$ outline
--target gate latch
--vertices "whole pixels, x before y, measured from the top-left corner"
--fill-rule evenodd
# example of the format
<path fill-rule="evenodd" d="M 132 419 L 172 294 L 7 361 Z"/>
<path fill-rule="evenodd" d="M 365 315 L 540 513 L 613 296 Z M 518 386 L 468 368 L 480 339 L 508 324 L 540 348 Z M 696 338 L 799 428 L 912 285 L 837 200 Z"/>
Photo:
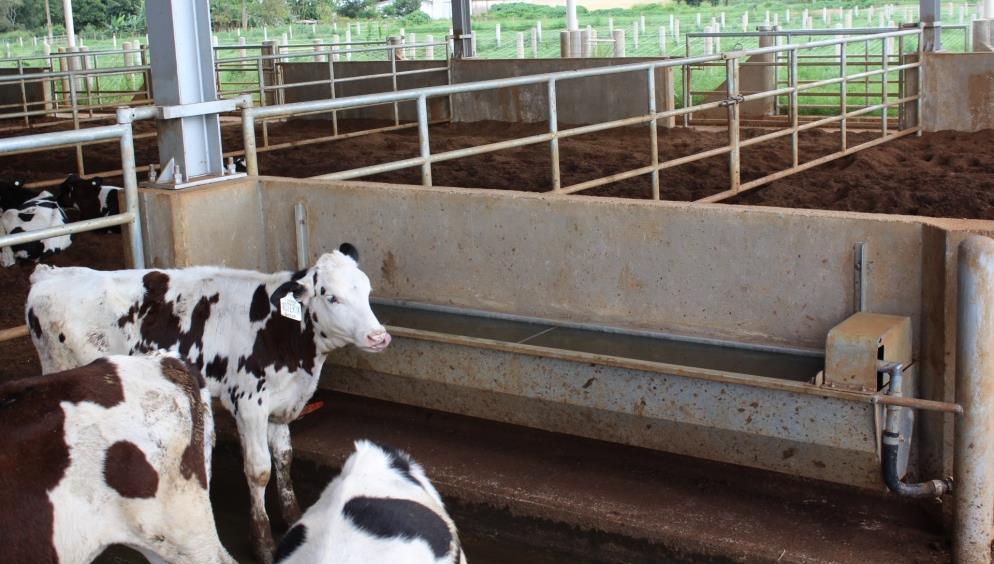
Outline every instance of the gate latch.
<path fill-rule="evenodd" d="M 733 105 L 740 104 L 744 102 L 744 96 L 740 95 L 736 95 L 722 101 L 718 104 L 722 107 L 727 107 Z"/>

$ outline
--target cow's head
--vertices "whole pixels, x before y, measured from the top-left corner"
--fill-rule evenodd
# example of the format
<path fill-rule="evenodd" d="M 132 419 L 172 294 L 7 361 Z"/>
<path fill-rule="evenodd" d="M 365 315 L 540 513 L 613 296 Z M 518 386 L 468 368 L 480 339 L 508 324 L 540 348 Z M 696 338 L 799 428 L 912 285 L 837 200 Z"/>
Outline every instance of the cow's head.
<path fill-rule="evenodd" d="M 64 209 L 72 209 L 78 212 L 80 211 L 79 199 L 85 197 L 80 191 L 83 190 L 98 190 L 103 186 L 103 181 L 102 177 L 97 176 L 86 179 L 74 174 L 70 174 L 57 189 L 55 195 L 60 206 Z"/>
<path fill-rule="evenodd" d="M 305 315 L 310 315 L 315 325 L 315 333 L 331 348 L 352 344 L 365 351 L 380 352 L 390 344 L 391 337 L 372 311 L 369 301 L 371 286 L 368 278 L 358 267 L 358 252 L 351 244 L 345 243 L 336 251 L 322 255 L 314 266 L 294 275 L 295 281 L 291 290 L 295 298 L 301 303 Z"/>

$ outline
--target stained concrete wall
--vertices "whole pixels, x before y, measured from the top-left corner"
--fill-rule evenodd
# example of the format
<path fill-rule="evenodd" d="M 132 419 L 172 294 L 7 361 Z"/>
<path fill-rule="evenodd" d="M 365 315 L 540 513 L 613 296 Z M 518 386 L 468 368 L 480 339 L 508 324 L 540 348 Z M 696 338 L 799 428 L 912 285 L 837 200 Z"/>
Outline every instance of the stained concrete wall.
<path fill-rule="evenodd" d="M 994 53 L 926 53 L 923 86 L 922 125 L 926 131 L 955 130 L 960 131 L 976 131 L 994 127 Z"/>
<path fill-rule="evenodd" d="M 853 310 L 853 244 L 865 242 L 867 255 L 867 309 L 912 317 L 922 398 L 951 401 L 955 395 L 956 246 L 968 233 L 994 234 L 994 222 L 600 198 L 449 188 L 418 188 L 370 183 L 265 178 L 235 181 L 183 191 L 141 190 L 147 258 L 153 267 L 219 264 L 270 271 L 296 268 L 293 205 L 302 201 L 307 207 L 311 260 L 347 241 L 357 244 L 376 296 L 553 319 L 755 343 L 822 349 L 827 332 Z M 917 431 L 924 477 L 948 475 L 952 464 L 952 417 L 925 413 Z"/>
<path fill-rule="evenodd" d="M 646 71 L 566 80 L 557 82 L 557 108 L 560 122 L 571 124 L 585 124 L 602 122 L 645 114 L 648 106 L 647 81 Z M 453 121 L 469 122 L 490 120 L 512 122 L 539 122 L 548 120 L 548 97 L 546 84 L 538 84 L 457 95 L 453 95 Z M 512 77 L 626 64 L 660 59 L 656 58 L 591 58 L 587 59 L 462 60 L 454 61 L 452 72 L 453 83 L 463 83 Z M 661 111 L 674 108 L 672 73 L 667 69 L 658 69 L 656 73 L 657 109 Z"/>
<path fill-rule="evenodd" d="M 443 61 L 397 61 L 396 66 L 398 72 L 417 70 L 440 69 L 436 71 L 397 77 L 397 89 L 403 90 L 448 84 L 448 74 Z M 280 64 L 283 84 L 301 83 L 328 79 L 330 75 L 329 62 L 296 62 Z M 393 82 L 391 77 L 337 83 L 335 87 L 335 97 L 343 97 L 393 91 Z M 344 78 L 391 73 L 390 61 L 334 62 L 335 78 Z M 313 85 L 289 88 L 284 91 L 284 100 L 288 103 L 332 98 L 329 85 Z M 394 119 L 393 104 L 339 112 L 339 119 Z M 429 98 L 429 119 L 443 119 L 449 115 L 447 97 Z M 400 120 L 405 121 L 416 121 L 416 109 L 413 102 L 399 104 Z M 331 113 L 304 116 L 300 119 L 331 119 Z"/>
<path fill-rule="evenodd" d="M 38 104 L 29 106 L 30 111 L 45 109 L 40 103 L 48 100 L 45 89 L 48 83 L 36 82 L 28 82 L 24 84 L 23 97 L 20 83 L 0 83 L 0 106 L 5 106 L 0 113 L 12 113 L 21 111 L 20 106 L 25 100 L 30 104 Z M 0 68 L 0 75 L 6 76 L 19 74 L 18 69 Z M 44 72 L 48 69 L 32 68 L 23 70 L 24 74 L 35 74 Z"/>
<path fill-rule="evenodd" d="M 564 80 L 558 84 L 557 101 L 560 122 L 570 124 L 581 124 L 601 122 L 644 114 L 647 109 L 647 75 L 642 71 L 609 76 Z M 489 120 L 513 122 L 536 122 L 548 120 L 548 101 L 546 85 L 541 84 L 452 96 L 452 117 L 454 121 L 471 122 Z M 452 83 L 460 83 L 616 65 L 657 59 L 644 58 L 602 59 L 452 60 Z M 325 79 L 329 76 L 328 63 L 287 63 L 281 65 L 284 84 L 299 83 Z M 390 77 L 337 84 L 335 94 L 339 97 L 392 91 L 392 82 Z M 390 62 L 339 62 L 334 65 L 336 77 L 365 76 L 390 72 Z M 660 111 L 674 107 L 672 73 L 666 69 L 656 70 L 657 107 Z M 447 84 L 447 72 L 437 72 L 398 77 L 398 90 Z M 324 84 L 286 89 L 285 102 L 295 102 L 330 98 L 330 88 Z M 339 113 L 342 118 L 394 119 L 392 105 Z M 448 117 L 448 97 L 429 98 L 430 115 L 433 120 Z M 439 67 L 439 61 L 398 61 L 397 67 L 399 71 Z M 400 104 L 400 119 L 407 122 L 416 119 L 413 102 Z M 330 120 L 330 114 L 306 117 Z"/>

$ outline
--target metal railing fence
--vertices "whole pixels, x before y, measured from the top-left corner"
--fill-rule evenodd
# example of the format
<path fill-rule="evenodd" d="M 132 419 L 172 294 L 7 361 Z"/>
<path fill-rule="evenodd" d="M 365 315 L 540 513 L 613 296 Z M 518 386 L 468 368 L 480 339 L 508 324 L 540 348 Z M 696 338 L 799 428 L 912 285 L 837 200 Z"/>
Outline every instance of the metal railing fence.
<path fill-rule="evenodd" d="M 249 174 L 258 174 L 255 120 L 410 101 L 416 102 L 420 155 L 415 157 L 317 176 L 324 179 L 351 179 L 413 167 L 421 167 L 422 186 L 432 186 L 432 164 L 517 147 L 548 143 L 551 159 L 551 194 L 569 194 L 644 175 L 650 175 L 653 199 L 661 198 L 660 171 L 715 156 L 728 155 L 729 185 L 727 190 L 708 197 L 703 201 L 717 201 L 871 146 L 918 132 L 918 125 L 890 132 L 887 119 L 881 119 L 881 137 L 852 147 L 847 147 L 846 126 L 849 119 L 878 112 L 883 116 L 892 106 L 904 109 L 910 104 L 920 105 L 919 86 L 914 93 L 892 98 L 883 89 L 881 102 L 849 111 L 845 90 L 846 82 L 870 76 L 885 76 L 919 68 L 920 62 L 890 65 L 885 58 L 881 69 L 847 75 L 844 57 L 840 64 L 840 76 L 804 84 L 799 83 L 797 69 L 798 53 L 808 50 L 869 40 L 886 42 L 889 38 L 920 37 L 922 30 L 915 28 L 860 37 L 834 39 L 800 44 L 788 44 L 719 54 L 509 78 L 337 99 L 251 108 L 242 112 L 243 137 Z M 430 151 L 427 103 L 428 98 L 545 83 L 548 96 L 549 132 L 439 153 Z M 556 101 L 557 84 L 573 79 L 645 71 L 647 78 L 647 111 L 642 115 L 562 130 L 558 128 Z M 645 166 L 604 177 L 562 186 L 558 145 L 561 139 L 615 128 L 648 124 L 651 162 Z M 657 139 L 658 121 L 682 116 L 687 121 L 694 113 L 725 108 L 728 137 L 727 145 L 660 163 Z M 655 71 L 719 62 L 725 66 L 726 93 L 723 99 L 697 103 L 685 97 L 682 107 L 659 111 L 656 107 Z M 744 95 L 739 88 L 740 63 L 748 56 L 787 53 L 791 71 L 790 85 Z M 739 104 L 776 96 L 789 96 L 789 128 L 741 140 Z M 742 183 L 740 170 L 740 152 L 742 148 L 786 136 L 790 136 L 792 163 L 790 168 Z M 799 124 L 798 97 L 803 91 L 840 84 L 843 93 L 840 114 Z M 803 130 L 837 125 L 841 132 L 840 150 L 804 163 L 799 163 L 798 134 Z"/>
<path fill-rule="evenodd" d="M 152 117 L 154 108 L 119 108 L 116 113 L 117 124 L 76 130 L 44 133 L 5 139 L 0 139 L 0 156 L 20 153 L 29 150 L 37 150 L 91 142 L 118 140 L 120 145 L 125 205 L 121 213 L 99 218 L 67 223 L 61 226 L 27 231 L 14 234 L 0 234 L 0 247 L 7 247 L 45 240 L 49 238 L 125 225 L 129 226 L 127 242 L 129 246 L 133 268 L 141 269 L 145 266 L 138 198 L 138 185 L 136 173 L 132 124 L 134 120 Z M 0 330 L 0 342 L 22 337 L 28 334 L 28 326 L 22 325 Z"/>
<path fill-rule="evenodd" d="M 404 44 L 387 42 L 331 43 L 312 43 L 307 50 L 295 50 L 300 45 L 282 46 L 276 44 L 251 46 L 259 49 L 259 55 L 216 58 L 219 93 L 225 95 L 251 95 L 259 107 L 285 103 L 288 89 L 327 87 L 329 100 L 338 98 L 337 90 L 341 85 L 373 80 L 390 80 L 392 93 L 398 91 L 398 80 L 404 77 L 436 73 L 445 73 L 447 83 L 451 83 L 451 60 L 448 40 Z M 401 124 L 399 103 L 393 105 L 393 125 L 343 133 L 339 131 L 339 110 L 294 113 L 295 116 L 331 113 L 330 135 L 271 144 L 269 137 L 268 119 L 261 119 L 262 141 L 255 151 L 262 152 L 324 142 L 339 139 L 415 127 L 415 123 Z M 356 76 L 336 76 L 336 64 L 354 54 L 376 54 L 377 58 L 368 60 L 389 61 L 390 71 Z M 300 82 L 286 82 L 284 65 L 295 62 L 326 63 L 328 77 Z M 398 70 L 398 61 L 404 60 L 402 53 L 420 50 L 429 52 L 437 48 L 445 55 L 440 66 L 422 69 Z M 223 72 L 248 73 L 254 80 L 239 82 L 220 79 Z M 216 52 L 227 50 L 243 50 L 240 46 L 215 47 Z M 251 86 L 251 87 L 224 91 L 222 85 Z M 424 60 L 436 60 L 432 57 Z"/>

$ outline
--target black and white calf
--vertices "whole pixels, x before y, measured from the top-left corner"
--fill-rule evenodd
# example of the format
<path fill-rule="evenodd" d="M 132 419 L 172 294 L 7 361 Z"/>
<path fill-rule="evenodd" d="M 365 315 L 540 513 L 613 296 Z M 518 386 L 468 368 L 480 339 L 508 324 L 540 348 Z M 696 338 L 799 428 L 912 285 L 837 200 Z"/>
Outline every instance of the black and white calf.
<path fill-rule="evenodd" d="M 214 434 L 209 395 L 201 375 L 175 358 L 158 354 L 146 357 L 110 357 L 67 371 L 0 384 L 0 536 L 3 540 L 3 561 L 21 564 L 83 564 L 91 562 L 110 544 L 124 544 L 137 549 L 152 561 L 186 564 L 235 564 L 221 544 L 216 531 L 208 491 Z"/>
<path fill-rule="evenodd" d="M 312 564 L 316 563 L 359 564 L 383 563 L 398 564 L 466 564 L 466 558 L 461 548 L 456 528 L 439 495 L 426 476 L 424 470 L 405 453 L 366 441 L 356 441 L 356 450 L 346 462 L 340 475 L 328 485 L 320 498 L 286 534 L 279 545 L 275 558 L 276 562 L 286 564 Z"/>
<path fill-rule="evenodd" d="M 274 463 L 282 511 L 287 522 L 293 522 L 301 515 L 290 479 L 291 446 L 288 424 L 295 419 L 314 392 L 328 352 L 351 343 L 371 353 L 385 350 L 391 338 L 369 307 L 370 281 L 357 265 L 355 249 L 346 243 L 338 250 L 320 257 L 315 266 L 295 273 L 285 272 L 270 274 L 213 267 L 199 267 L 177 270 L 136 270 L 104 272 L 81 268 L 56 268 L 40 265 L 33 274 L 25 314 L 45 372 L 82 365 L 108 353 L 136 353 L 163 348 L 174 352 L 205 372 L 210 390 L 235 417 L 244 454 L 244 466 L 252 499 L 253 533 L 260 560 L 271 560 L 273 543 L 263 495 Z"/>
<path fill-rule="evenodd" d="M 75 174 L 70 174 L 59 187 L 57 201 L 66 210 L 74 210 L 78 215 L 78 220 L 84 220 L 115 215 L 120 213 L 118 194 L 121 190 L 120 187 L 104 185 L 102 177 L 82 178 Z M 116 226 L 108 230 L 119 232 L 121 227 Z"/>
<path fill-rule="evenodd" d="M 43 191 L 16 207 L 4 210 L 0 218 L 0 234 L 13 234 L 60 226 L 66 224 L 66 216 L 51 192 Z M 34 261 L 64 250 L 70 246 L 73 239 L 72 235 L 63 235 L 39 241 L 6 247 L 0 250 L 0 265 L 5 267 L 12 266 L 17 260 Z"/>
<path fill-rule="evenodd" d="M 0 180 L 0 211 L 19 207 L 22 204 L 28 200 L 38 195 L 37 191 L 24 188 L 24 181 L 19 179 L 11 181 L 4 181 Z"/>

